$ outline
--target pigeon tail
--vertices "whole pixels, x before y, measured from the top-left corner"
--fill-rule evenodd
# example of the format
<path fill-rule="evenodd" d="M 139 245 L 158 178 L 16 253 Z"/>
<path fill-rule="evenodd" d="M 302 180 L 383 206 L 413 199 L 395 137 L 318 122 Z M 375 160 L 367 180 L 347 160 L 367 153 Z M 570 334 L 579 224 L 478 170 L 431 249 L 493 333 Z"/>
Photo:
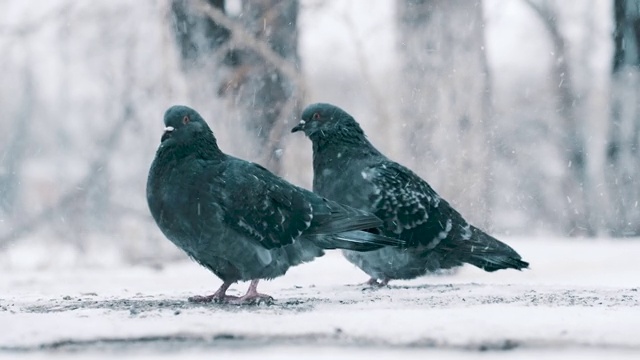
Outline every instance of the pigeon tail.
<path fill-rule="evenodd" d="M 393 246 L 397 247 L 402 246 L 406 243 L 402 240 L 389 238 L 385 236 L 366 231 L 351 231 L 334 234 L 326 235 L 317 235 L 313 236 L 314 242 L 317 245 L 325 249 L 341 249 L 357 251 L 370 251 L 378 249 L 384 246 Z"/>
<path fill-rule="evenodd" d="M 522 260 L 522 257 L 513 249 L 504 243 L 496 239 L 471 225 L 472 235 L 470 239 L 460 241 L 455 251 L 462 261 L 473 265 L 486 271 L 491 272 L 504 269 L 514 269 L 521 270 L 528 267 L 529 263 Z"/>

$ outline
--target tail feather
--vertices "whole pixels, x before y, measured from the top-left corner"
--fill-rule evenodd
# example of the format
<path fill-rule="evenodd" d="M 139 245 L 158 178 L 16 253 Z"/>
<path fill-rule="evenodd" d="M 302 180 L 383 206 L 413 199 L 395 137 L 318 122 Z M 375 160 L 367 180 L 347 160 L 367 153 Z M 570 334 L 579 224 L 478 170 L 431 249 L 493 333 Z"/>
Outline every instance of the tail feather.
<path fill-rule="evenodd" d="M 398 247 L 403 246 L 407 243 L 403 240 L 391 238 L 386 236 L 368 231 L 352 231 L 348 232 L 340 233 L 334 235 L 333 237 L 338 240 L 346 241 L 350 243 L 356 243 L 369 244 L 383 246 L 391 246 Z"/>
<path fill-rule="evenodd" d="M 316 205 L 316 211 L 314 215 L 314 226 L 305 232 L 305 236 L 313 240 L 315 244 L 325 249 L 342 249 L 360 251 L 370 251 L 386 246 L 394 246 L 398 247 L 406 245 L 406 241 L 387 237 L 380 234 L 378 229 L 383 225 L 382 220 L 372 213 L 343 205 L 323 198 L 321 203 Z"/>
<path fill-rule="evenodd" d="M 522 257 L 511 247 L 476 228 L 472 226 L 472 234 L 471 238 L 460 242 L 456 248 L 456 252 L 463 262 L 469 263 L 486 271 L 491 272 L 503 269 L 515 269 L 520 270 L 529 267 L 529 263 L 522 260 Z"/>
<path fill-rule="evenodd" d="M 406 243 L 402 240 L 389 238 L 385 236 L 365 231 L 350 231 L 335 234 L 325 235 L 317 235 L 313 236 L 314 243 L 325 249 L 342 249 L 358 251 L 369 251 L 378 249 L 385 246 L 401 246 Z"/>
<path fill-rule="evenodd" d="M 373 229 L 383 225 L 383 221 L 373 214 L 365 211 L 349 207 L 327 200 L 325 200 L 326 212 L 316 211 L 315 216 L 314 227 L 307 230 L 306 234 L 312 235 L 340 233 L 361 230 Z"/>

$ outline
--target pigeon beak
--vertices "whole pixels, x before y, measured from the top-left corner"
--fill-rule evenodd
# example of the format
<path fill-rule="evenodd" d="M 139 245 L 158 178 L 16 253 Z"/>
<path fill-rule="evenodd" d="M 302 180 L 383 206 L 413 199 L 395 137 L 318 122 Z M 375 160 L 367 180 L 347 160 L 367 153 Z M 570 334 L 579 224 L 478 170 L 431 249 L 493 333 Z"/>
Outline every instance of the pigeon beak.
<path fill-rule="evenodd" d="M 303 131 L 306 123 L 304 120 L 301 120 L 298 125 L 291 129 L 291 132 L 294 133 L 298 131 Z"/>
<path fill-rule="evenodd" d="M 175 130 L 175 128 L 171 126 L 167 126 L 164 130 L 163 134 L 161 138 L 161 142 L 162 142 L 168 138 L 169 138 L 171 133 Z"/>

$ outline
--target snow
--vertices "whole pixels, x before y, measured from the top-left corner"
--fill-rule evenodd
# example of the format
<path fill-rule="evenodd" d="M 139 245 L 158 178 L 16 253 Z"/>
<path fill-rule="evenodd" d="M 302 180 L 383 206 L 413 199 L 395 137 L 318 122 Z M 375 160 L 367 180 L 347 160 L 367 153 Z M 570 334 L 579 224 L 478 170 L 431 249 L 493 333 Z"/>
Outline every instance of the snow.
<path fill-rule="evenodd" d="M 639 269 L 640 240 L 507 239 L 532 265 L 532 270 L 486 273 L 468 266 L 451 275 L 393 282 L 390 287 L 374 290 L 357 285 L 368 278 L 334 252 L 312 263 L 291 269 L 285 276 L 262 284 L 259 289 L 276 297 L 275 304 L 247 307 L 188 304 L 187 296 L 210 293 L 221 284 L 215 276 L 192 262 L 182 261 L 161 267 L 125 266 L 126 262 L 159 262 L 177 253 L 151 220 L 143 197 L 146 173 L 160 136 L 162 113 L 170 104 L 188 102 L 209 115 L 223 148 L 238 152 L 247 145 L 235 136 L 238 127 L 223 103 L 212 101 L 205 82 L 190 83 L 182 73 L 166 22 L 167 1 L 103 1 L 87 5 L 59 0 L 37 3 L 16 0 L 4 3 L 3 29 L 31 29 L 23 35 L 7 34 L 1 38 L 8 85 L 0 88 L 7 121 L 31 107 L 32 151 L 22 166 L 22 215 L 37 215 L 86 174 L 96 145 L 121 116 L 123 98 L 134 101 L 137 122 L 129 127 L 109 165 L 111 201 L 128 212 L 104 233 L 83 228 L 88 224 L 61 215 L 54 223 L 0 252 L 0 357 L 48 358 L 52 357 L 111 358 L 125 354 L 143 358 L 210 358 L 214 352 L 221 357 L 246 358 L 389 358 L 395 357 L 449 359 L 484 357 L 518 359 L 545 357 L 582 358 L 638 358 L 640 350 Z M 488 0 L 485 7 L 487 52 L 495 87 L 498 138 L 510 140 L 506 147 L 512 159 L 498 163 L 496 179 L 506 182 L 496 200 L 495 221 L 498 230 L 532 234 L 558 230 L 552 220 L 561 218 L 562 178 L 567 165 L 557 160 L 554 137 L 557 130 L 556 104 L 542 95 L 553 94 L 548 84 L 550 64 L 558 59 L 539 20 L 523 3 L 504 0 Z M 385 112 L 397 120 L 399 70 L 393 1 L 332 1 L 304 0 L 300 11 L 300 50 L 309 102 L 322 101 L 348 105 L 377 146 L 396 159 L 406 159 L 393 135 L 407 123 L 394 124 L 385 131 L 375 131 Z M 576 85 L 585 92 L 583 113 L 591 127 L 589 142 L 603 141 L 609 112 L 612 16 L 610 2 L 592 1 L 555 7 L 566 37 Z M 304 136 L 288 136 L 281 150 L 287 179 L 310 187 L 311 147 Z M 604 168 L 604 150 L 590 149 L 594 169 Z M 15 224 L 6 217 L 0 220 L 3 235 Z M 233 285 L 231 294 L 242 294 L 249 284 Z M 240 0 L 229 1 L 230 13 L 239 13 Z M 440 164 L 428 164 L 430 171 L 441 171 Z M 50 120 L 57 120 L 53 135 Z"/>
<path fill-rule="evenodd" d="M 422 358 L 427 355 L 445 358 L 488 357 L 531 358 L 541 356 L 577 356 L 589 358 L 608 355 L 633 357 L 640 353 L 640 285 L 636 258 L 640 251 L 640 242 L 606 240 L 590 241 L 507 239 L 532 265 L 531 270 L 488 273 L 467 266 L 454 274 L 394 282 L 384 289 L 369 289 L 359 284 L 368 278 L 334 251 L 314 262 L 291 269 L 285 276 L 259 285 L 260 291 L 275 296 L 275 303 L 250 306 L 187 303 L 187 296 L 212 292 L 221 282 L 211 274 L 191 261 L 175 263 L 162 268 L 130 267 L 74 268 L 45 271 L 8 271 L 0 279 L 0 355 L 26 354 L 30 357 L 79 354 L 98 358 L 129 354 L 143 358 L 181 355 L 185 358 L 203 357 L 214 352 L 236 358 L 295 358 L 302 354 L 316 358 L 332 357 L 345 358 L 395 357 Z M 248 283 L 232 285 L 230 294 L 245 292 Z"/>

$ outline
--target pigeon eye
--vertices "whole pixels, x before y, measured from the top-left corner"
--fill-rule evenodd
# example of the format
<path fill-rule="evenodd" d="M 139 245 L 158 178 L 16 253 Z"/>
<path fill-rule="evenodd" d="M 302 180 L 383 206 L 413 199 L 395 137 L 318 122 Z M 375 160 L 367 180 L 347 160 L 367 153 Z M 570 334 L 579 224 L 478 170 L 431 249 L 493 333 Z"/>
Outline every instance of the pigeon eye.
<path fill-rule="evenodd" d="M 320 114 L 318 113 L 314 113 L 312 117 L 313 120 L 319 120 L 320 118 Z"/>
<path fill-rule="evenodd" d="M 186 115 L 185 115 L 182 120 L 182 123 L 185 125 L 189 123 L 190 122 L 190 118 Z"/>

